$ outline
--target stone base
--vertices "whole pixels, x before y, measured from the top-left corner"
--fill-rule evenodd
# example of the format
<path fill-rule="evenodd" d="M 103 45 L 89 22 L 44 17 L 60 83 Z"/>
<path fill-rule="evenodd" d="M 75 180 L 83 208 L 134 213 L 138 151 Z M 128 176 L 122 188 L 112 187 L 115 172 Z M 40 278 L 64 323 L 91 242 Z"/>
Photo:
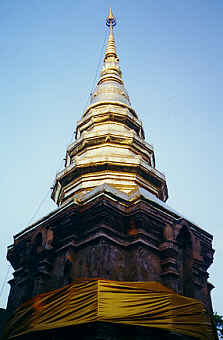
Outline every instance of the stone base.
<path fill-rule="evenodd" d="M 71 337 L 78 340 L 132 340 L 176 340 L 197 340 L 194 338 L 182 335 L 171 333 L 167 331 L 154 328 L 143 327 L 137 326 L 121 325 L 105 323 L 90 323 L 79 326 L 68 327 L 47 331 L 37 332 L 31 335 L 32 340 L 55 340 L 68 339 Z M 30 339 L 30 334 L 24 335 L 17 338 L 19 340 L 26 340 Z"/>
<path fill-rule="evenodd" d="M 79 279 L 87 279 L 98 278 L 119 281 L 152 281 L 159 282 L 183 296 L 200 299 L 211 314 L 212 310 L 210 293 L 211 287 L 207 280 L 208 276 L 207 270 L 213 259 L 212 236 L 197 226 L 182 218 L 153 195 L 143 190 L 127 195 L 107 185 L 102 185 L 82 197 L 76 197 L 74 202 L 53 212 L 14 237 L 14 244 L 9 247 L 7 257 L 14 269 L 14 278 L 10 281 L 11 287 L 7 308 L 9 312 L 14 312 L 17 307 L 36 295 L 60 288 Z"/>

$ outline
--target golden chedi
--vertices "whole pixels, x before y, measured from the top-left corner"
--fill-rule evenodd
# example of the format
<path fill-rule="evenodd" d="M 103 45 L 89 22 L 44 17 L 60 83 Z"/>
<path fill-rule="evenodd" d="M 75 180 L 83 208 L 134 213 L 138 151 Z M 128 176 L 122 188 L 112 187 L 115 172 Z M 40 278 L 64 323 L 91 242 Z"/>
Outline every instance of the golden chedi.
<path fill-rule="evenodd" d="M 211 291 L 214 287 L 209 281 L 208 269 L 213 261 L 212 235 L 180 214 L 165 203 L 168 197 L 165 176 L 156 170 L 153 147 L 145 141 L 142 125 L 131 105 L 123 82 L 116 50 L 113 30 L 115 19 L 110 9 L 106 22 L 109 27 L 109 35 L 102 70 L 95 89 L 91 95 L 90 103 L 77 125 L 75 141 L 66 149 L 66 161 L 64 170 L 57 174 L 52 196 L 58 207 L 53 211 L 15 235 L 12 244 L 8 248 L 7 258 L 14 270 L 13 277 L 9 282 L 11 287 L 6 311 L 11 315 L 5 329 L 5 339 L 28 340 L 27 336 L 44 340 L 50 338 L 56 340 L 72 336 L 82 339 L 98 340 L 149 339 L 215 340 L 216 336 L 211 317 L 212 311 Z"/>
<path fill-rule="evenodd" d="M 102 184 L 107 184 L 121 191 L 128 194 L 142 187 L 163 201 L 167 200 L 168 194 L 165 176 L 155 168 L 155 160 L 153 147 L 145 141 L 144 133 L 142 125 L 131 105 L 128 95 L 123 82 L 114 40 L 113 26 L 115 25 L 115 20 L 110 8 L 107 24 L 110 30 L 105 55 L 104 62 L 97 85 L 91 96 L 90 103 L 77 125 L 75 141 L 67 147 L 65 169 L 57 174 L 56 181 L 52 195 L 53 200 L 60 206 L 85 193 Z"/>

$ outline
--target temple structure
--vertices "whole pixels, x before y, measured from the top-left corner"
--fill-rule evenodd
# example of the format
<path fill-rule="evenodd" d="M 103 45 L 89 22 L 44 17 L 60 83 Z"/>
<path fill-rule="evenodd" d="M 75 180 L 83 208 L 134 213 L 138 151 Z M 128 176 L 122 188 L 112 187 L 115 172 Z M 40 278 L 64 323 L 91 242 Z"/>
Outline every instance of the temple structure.
<path fill-rule="evenodd" d="M 8 249 L 7 257 L 14 269 L 14 277 L 10 282 L 11 287 L 7 309 L 14 315 L 16 309 L 37 296 L 42 297 L 41 293 L 50 294 L 81 280 L 99 279 L 118 282 L 142 282 L 146 284 L 152 282 L 164 287 L 177 296 L 189 298 L 185 301 L 201 301 L 208 313 L 212 313 L 210 292 L 213 287 L 208 280 L 208 268 L 213 261 L 212 236 L 167 206 L 168 191 L 165 176 L 156 169 L 153 146 L 145 140 L 142 124 L 132 106 L 123 82 L 116 49 L 113 30 L 115 19 L 110 8 L 106 22 L 109 27 L 109 35 L 102 69 L 95 89 L 91 95 L 90 103 L 77 124 L 75 141 L 66 149 L 66 158 L 64 170 L 57 174 L 52 194 L 52 198 L 58 206 L 56 210 L 14 236 L 14 242 Z M 118 325 L 114 322 L 101 322 L 98 318 L 96 323 L 89 323 L 82 325 L 70 325 L 62 329 L 58 327 L 50 331 L 56 339 L 71 331 L 81 333 L 83 338 L 102 339 L 123 339 L 127 334 L 129 338 L 165 339 L 194 339 L 193 335 L 179 330 L 173 331 L 150 324 L 150 327 L 136 325 Z M 47 332 L 39 332 L 36 336 L 46 338 L 49 333 L 49 326 Z M 202 335 L 199 339 L 209 339 Z"/>

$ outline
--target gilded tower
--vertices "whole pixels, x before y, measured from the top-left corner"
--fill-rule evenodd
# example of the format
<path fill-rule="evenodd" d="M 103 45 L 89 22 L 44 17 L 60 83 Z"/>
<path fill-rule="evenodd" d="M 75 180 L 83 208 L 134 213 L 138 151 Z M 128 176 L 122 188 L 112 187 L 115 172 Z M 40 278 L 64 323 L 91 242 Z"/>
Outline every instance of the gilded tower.
<path fill-rule="evenodd" d="M 76 140 L 68 148 L 66 154 L 66 165 L 64 170 L 57 175 L 56 182 L 52 195 L 53 200 L 61 207 L 71 201 L 76 197 L 83 195 L 102 184 L 106 184 L 119 190 L 124 193 L 129 194 L 141 188 L 151 193 L 164 202 L 168 199 L 168 195 L 166 181 L 164 175 L 155 169 L 155 159 L 152 145 L 146 143 L 143 130 L 142 125 L 135 111 L 131 106 L 130 100 L 124 85 L 117 55 L 113 31 L 113 26 L 115 26 L 115 19 L 110 9 L 106 22 L 109 27 L 109 35 L 105 53 L 104 62 L 97 85 L 91 96 L 89 105 L 83 115 L 81 120 L 77 123 L 76 136 Z"/>
<path fill-rule="evenodd" d="M 17 337 L 25 338 L 31 333 L 36 337 L 47 338 L 50 334 L 56 339 L 71 332 L 84 338 L 117 339 L 131 338 L 148 339 L 196 339 L 215 339 L 210 316 L 212 312 L 210 292 L 213 287 L 208 280 L 208 268 L 213 261 L 212 236 L 166 205 L 168 194 L 165 176 L 156 169 L 154 151 L 152 145 L 146 142 L 141 121 L 132 106 L 122 78 L 113 31 L 116 22 L 110 8 L 106 21 L 109 31 L 103 66 L 95 90 L 91 93 L 90 103 L 77 124 L 75 140 L 66 150 L 65 168 L 57 174 L 52 194 L 52 198 L 58 206 L 56 210 L 14 236 L 14 243 L 8 249 L 7 257 L 14 269 L 14 278 L 10 281 L 11 287 L 7 309 L 11 314 L 6 333 L 8 338 Z"/>

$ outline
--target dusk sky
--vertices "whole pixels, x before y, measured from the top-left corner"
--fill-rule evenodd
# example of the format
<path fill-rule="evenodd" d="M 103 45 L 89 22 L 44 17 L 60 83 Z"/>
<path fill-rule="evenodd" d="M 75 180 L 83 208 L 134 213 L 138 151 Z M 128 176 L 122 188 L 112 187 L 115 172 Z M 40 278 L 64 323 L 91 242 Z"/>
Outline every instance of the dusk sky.
<path fill-rule="evenodd" d="M 1 132 L 1 207 L 0 306 L 5 307 L 9 290 L 7 282 L 11 277 L 11 267 L 7 278 L 8 264 L 6 258 L 7 246 L 13 243 L 14 235 L 57 207 L 50 198 L 51 188 L 57 172 L 63 168 L 66 147 L 73 140 L 75 127 L 89 101 L 89 95 L 96 82 L 103 60 L 106 32 L 105 19 L 110 5 L 118 23 L 115 29 L 115 37 L 123 78 L 133 107 L 142 121 L 147 141 L 155 146 L 156 168 L 165 173 L 169 192 L 168 205 L 214 236 L 213 247 L 216 251 L 214 261 L 209 271 L 209 281 L 217 287 L 212 291 L 214 311 L 223 314 L 222 284 L 223 280 L 223 256 L 222 201 L 223 187 L 222 183 L 223 169 L 222 149 L 223 143 L 223 106 L 222 102 L 223 76 L 223 0 L 147 0 L 135 1 L 115 0 L 111 1 L 45 0 L 0 0 L 0 21 L 1 25 L 0 44 Z"/>

